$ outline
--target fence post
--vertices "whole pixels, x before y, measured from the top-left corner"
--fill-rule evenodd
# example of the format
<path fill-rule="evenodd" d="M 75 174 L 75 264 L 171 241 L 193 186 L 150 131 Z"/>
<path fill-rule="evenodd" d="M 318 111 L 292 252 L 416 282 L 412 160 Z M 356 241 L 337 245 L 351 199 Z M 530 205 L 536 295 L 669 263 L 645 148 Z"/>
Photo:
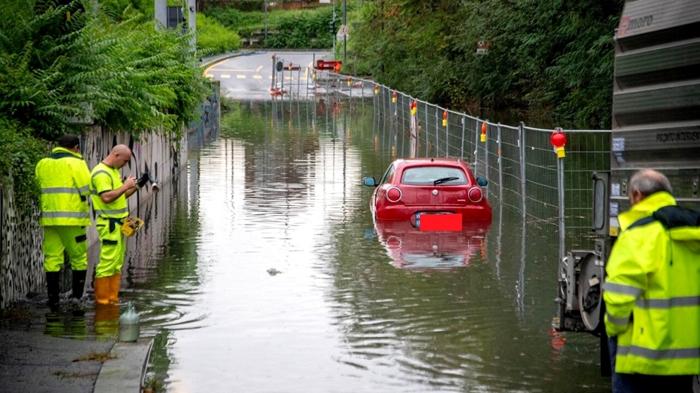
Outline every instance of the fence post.
<path fill-rule="evenodd" d="M 564 177 L 564 159 L 557 157 L 557 176 L 558 182 L 557 186 L 559 207 L 558 212 L 559 240 L 559 261 L 563 260 L 565 253 L 565 238 L 566 234 L 565 221 L 565 200 Z"/>
<path fill-rule="evenodd" d="M 474 153 L 473 151 L 474 157 L 474 162 L 473 166 L 474 170 L 474 173 L 478 175 L 478 162 L 479 132 L 478 128 L 479 124 L 479 119 L 477 118 L 474 120 L 475 124 L 475 136 Z"/>
<path fill-rule="evenodd" d="M 425 145 L 426 152 L 425 156 L 428 157 L 429 153 L 429 130 L 428 113 L 428 109 L 429 107 L 427 103 L 425 105 L 425 129 L 426 147 Z"/>
<path fill-rule="evenodd" d="M 435 108 L 435 127 L 436 133 L 435 156 L 437 157 L 439 154 L 439 113 L 438 115 L 439 110 L 437 106 Z"/>
<path fill-rule="evenodd" d="M 503 175 L 502 166 L 502 152 L 501 147 L 502 149 L 501 132 L 501 126 L 500 121 L 497 126 L 497 158 L 499 178 L 499 203 L 502 203 Z"/>
<path fill-rule="evenodd" d="M 463 115 L 461 118 L 462 129 L 461 142 L 460 152 L 460 156 L 463 161 L 464 158 L 464 140 L 466 123 L 465 118 Z"/>
<path fill-rule="evenodd" d="M 520 122 L 518 127 L 519 137 L 518 144 L 519 142 L 519 151 L 520 169 L 521 190 L 522 217 L 524 221 L 526 217 L 526 141 L 525 137 L 526 135 L 524 122 Z"/>
<path fill-rule="evenodd" d="M 445 129 L 446 131 L 445 144 L 446 142 L 445 155 L 446 159 L 449 155 L 449 113 L 447 112 L 444 113 L 448 113 L 447 116 L 447 121 Z"/>
<path fill-rule="evenodd" d="M 484 175 L 488 180 L 489 176 L 489 143 L 490 139 L 488 136 L 488 134 L 490 130 L 490 127 L 487 122 L 487 136 L 486 140 L 484 144 L 485 157 L 484 161 Z M 487 186 L 486 191 L 487 197 L 488 199 L 489 193 L 489 187 Z"/>

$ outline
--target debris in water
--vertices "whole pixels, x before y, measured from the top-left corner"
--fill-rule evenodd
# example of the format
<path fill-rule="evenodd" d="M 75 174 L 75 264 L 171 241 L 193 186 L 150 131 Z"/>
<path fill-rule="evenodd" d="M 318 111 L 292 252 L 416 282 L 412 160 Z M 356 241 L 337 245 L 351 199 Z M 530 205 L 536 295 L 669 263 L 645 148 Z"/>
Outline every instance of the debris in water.
<path fill-rule="evenodd" d="M 274 268 L 270 268 L 266 270 L 268 271 L 267 272 L 270 276 L 274 276 L 278 274 L 282 273 L 282 271 L 280 271 Z"/>

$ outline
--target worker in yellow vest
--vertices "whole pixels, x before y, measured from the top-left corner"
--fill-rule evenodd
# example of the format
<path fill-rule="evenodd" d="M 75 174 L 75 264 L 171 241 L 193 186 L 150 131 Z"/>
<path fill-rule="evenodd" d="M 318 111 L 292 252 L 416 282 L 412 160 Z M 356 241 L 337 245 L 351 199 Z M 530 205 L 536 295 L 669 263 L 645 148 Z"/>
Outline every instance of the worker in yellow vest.
<path fill-rule="evenodd" d="M 607 277 L 603 288 L 606 309 L 605 322 L 606 331 L 610 339 L 611 362 L 613 367 L 613 393 L 640 392 L 675 392 L 692 393 L 693 375 L 700 375 L 700 213 L 677 205 L 672 195 L 670 182 L 662 173 L 647 169 L 635 173 L 629 181 L 628 194 L 632 208 L 618 216 L 622 231 L 613 248 L 606 267 Z"/>
<path fill-rule="evenodd" d="M 124 219 L 129 215 L 127 200 L 137 189 L 136 179 L 132 176 L 127 177 L 123 182 L 119 169 L 129 162 L 131 158 L 131 150 L 125 145 L 120 144 L 113 147 L 108 156 L 91 170 L 91 186 L 93 207 L 96 214 L 96 227 L 101 245 L 100 250 L 100 257 L 95 269 L 95 278 L 94 287 L 96 304 L 101 305 L 118 303 L 118 297 L 121 281 L 121 272 L 125 256 L 126 247 L 125 238 L 121 231 Z"/>
<path fill-rule="evenodd" d="M 74 135 L 65 135 L 58 140 L 58 147 L 54 148 L 49 156 L 39 161 L 35 169 L 36 178 L 41 191 L 40 202 L 41 215 L 40 224 L 43 228 L 44 236 L 42 247 L 44 258 L 48 297 L 48 305 L 52 311 L 57 311 L 59 304 L 59 285 L 60 271 L 64 263 L 64 250 L 67 254 L 72 268 L 72 297 L 79 300 L 83 294 L 87 265 L 87 246 L 86 227 L 90 225 L 89 208 L 87 197 L 89 196 L 90 172 L 87 165 L 79 151 L 80 147 L 79 138 Z"/>

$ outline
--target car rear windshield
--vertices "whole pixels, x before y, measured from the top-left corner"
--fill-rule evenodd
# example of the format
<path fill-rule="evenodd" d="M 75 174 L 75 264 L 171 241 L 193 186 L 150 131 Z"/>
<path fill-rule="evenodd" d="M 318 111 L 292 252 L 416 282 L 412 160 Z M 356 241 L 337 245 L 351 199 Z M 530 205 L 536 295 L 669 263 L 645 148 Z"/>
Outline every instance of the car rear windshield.
<path fill-rule="evenodd" d="M 402 176 L 402 184 L 413 185 L 462 185 L 467 184 L 467 177 L 462 169 L 454 167 L 427 166 L 425 167 L 414 167 L 405 169 Z"/>

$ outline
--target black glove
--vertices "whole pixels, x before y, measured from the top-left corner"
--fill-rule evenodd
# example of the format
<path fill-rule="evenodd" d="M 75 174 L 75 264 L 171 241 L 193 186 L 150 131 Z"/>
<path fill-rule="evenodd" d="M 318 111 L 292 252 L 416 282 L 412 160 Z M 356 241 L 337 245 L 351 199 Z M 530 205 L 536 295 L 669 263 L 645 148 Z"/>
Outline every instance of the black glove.
<path fill-rule="evenodd" d="M 149 180 L 150 182 L 150 177 L 148 173 L 144 173 L 138 178 L 137 182 L 137 186 L 140 188 L 144 186 Z"/>

